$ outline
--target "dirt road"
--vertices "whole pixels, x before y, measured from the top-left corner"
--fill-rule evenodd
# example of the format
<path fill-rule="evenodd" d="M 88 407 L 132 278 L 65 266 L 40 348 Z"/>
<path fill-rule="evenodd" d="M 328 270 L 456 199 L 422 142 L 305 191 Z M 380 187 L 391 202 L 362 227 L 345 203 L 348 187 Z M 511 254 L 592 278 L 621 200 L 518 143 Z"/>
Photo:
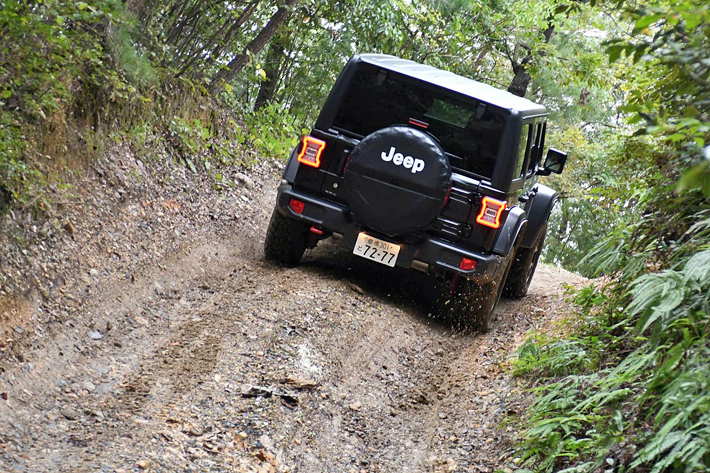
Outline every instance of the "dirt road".
<path fill-rule="evenodd" d="M 264 262 L 261 247 L 274 193 L 269 190 L 254 202 L 255 226 L 238 234 L 201 228 L 158 262 L 127 280 L 98 291 L 78 311 L 96 322 L 89 329 L 67 323 L 50 339 L 36 346 L 24 362 L 6 366 L 0 380 L 0 471 L 48 472 L 209 471 L 371 472 L 488 471 L 515 466 L 508 446 L 512 433 L 503 422 L 507 414 L 519 412 L 519 389 L 506 373 L 505 360 L 532 328 L 551 325 L 567 313 L 562 284 L 582 284 L 582 279 L 556 268 L 540 266 L 527 299 L 501 302 L 496 312 L 494 330 L 485 335 L 458 332 L 451 322 L 430 317 L 422 289 L 428 282 L 424 274 L 382 267 L 356 257 L 332 243 L 323 242 L 295 269 L 280 269 Z"/>

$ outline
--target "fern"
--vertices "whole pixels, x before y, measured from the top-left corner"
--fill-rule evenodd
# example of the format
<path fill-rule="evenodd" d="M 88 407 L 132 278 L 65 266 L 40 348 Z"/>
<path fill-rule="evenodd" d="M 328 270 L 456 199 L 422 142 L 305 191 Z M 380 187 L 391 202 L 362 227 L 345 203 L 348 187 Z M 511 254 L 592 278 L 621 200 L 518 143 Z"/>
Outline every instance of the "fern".
<path fill-rule="evenodd" d="M 549 380 L 535 390 L 537 397 L 530 408 L 527 430 L 520 440 L 525 466 L 541 471 L 595 471 L 615 463 L 615 451 L 632 440 L 640 446 L 627 466 L 628 471 L 649 471 L 657 473 L 668 471 L 691 472 L 710 469 L 710 346 L 708 328 L 710 320 L 710 249 L 695 252 L 674 268 L 638 277 L 621 291 L 625 299 L 624 318 L 607 328 L 589 307 L 610 306 L 615 301 L 599 296 L 593 288 L 583 288 L 576 300 L 586 305 L 587 323 L 578 334 L 568 339 L 549 339 L 538 337 L 527 341 L 520 349 L 513 372 L 520 376 L 534 374 Z M 627 347 L 628 355 L 615 358 L 609 353 L 609 346 Z"/>

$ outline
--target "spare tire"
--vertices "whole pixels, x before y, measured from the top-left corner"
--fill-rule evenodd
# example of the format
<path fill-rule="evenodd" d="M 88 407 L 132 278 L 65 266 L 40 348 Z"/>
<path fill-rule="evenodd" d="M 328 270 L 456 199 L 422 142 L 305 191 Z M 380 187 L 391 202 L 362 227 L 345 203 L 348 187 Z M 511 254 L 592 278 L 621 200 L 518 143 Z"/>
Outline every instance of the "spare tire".
<path fill-rule="evenodd" d="M 405 126 L 393 126 L 376 131 L 364 138 L 352 151 L 344 173 L 344 190 L 355 221 L 384 234 L 391 236 L 401 235 L 425 228 L 436 218 L 445 203 L 451 184 L 451 166 L 443 149 L 432 136 L 422 131 Z"/>

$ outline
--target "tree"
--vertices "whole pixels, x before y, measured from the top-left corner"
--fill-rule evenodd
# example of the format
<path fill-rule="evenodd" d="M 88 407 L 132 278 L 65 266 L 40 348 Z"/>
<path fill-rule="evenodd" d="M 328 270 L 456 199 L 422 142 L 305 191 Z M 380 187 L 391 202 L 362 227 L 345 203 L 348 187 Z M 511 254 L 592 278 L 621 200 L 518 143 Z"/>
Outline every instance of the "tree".
<path fill-rule="evenodd" d="M 511 54 L 506 45 L 506 54 L 512 65 L 514 76 L 507 90 L 517 96 L 525 97 L 531 80 L 530 72 L 529 70 L 534 64 L 536 54 L 539 56 L 545 53 L 533 51 L 531 47 L 520 42 L 515 49 L 521 49 L 527 52 L 522 59 L 518 60 L 514 59 L 514 54 Z M 549 22 L 547 28 L 543 31 L 544 43 L 548 45 L 554 33 L 555 28 L 553 24 Z"/>
<path fill-rule="evenodd" d="M 285 62 L 285 56 L 286 42 L 288 38 L 287 36 L 283 38 L 276 38 L 271 44 L 264 62 L 264 71 L 266 75 L 266 79 L 261 83 L 254 107 L 256 111 L 273 100 L 279 82 L 282 66 Z"/>
<path fill-rule="evenodd" d="M 252 41 L 247 45 L 241 53 L 237 55 L 223 68 L 215 75 L 210 85 L 210 90 L 213 95 L 220 91 L 225 83 L 230 82 L 248 63 L 251 56 L 259 53 L 276 33 L 287 18 L 292 8 L 296 3 L 297 0 L 286 0 L 284 5 L 280 6 L 268 22 Z"/>

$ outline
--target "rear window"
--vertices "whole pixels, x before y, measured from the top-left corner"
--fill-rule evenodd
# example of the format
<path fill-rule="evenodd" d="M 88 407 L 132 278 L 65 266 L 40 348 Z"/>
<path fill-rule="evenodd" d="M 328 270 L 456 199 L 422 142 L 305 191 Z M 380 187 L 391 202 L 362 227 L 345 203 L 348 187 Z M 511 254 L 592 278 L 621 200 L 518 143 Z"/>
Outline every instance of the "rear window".
<path fill-rule="evenodd" d="M 490 107 L 479 109 L 476 104 L 455 99 L 417 85 L 394 78 L 394 74 L 366 66 L 357 71 L 352 83 L 341 104 L 334 120 L 334 127 L 360 135 L 365 136 L 379 129 L 398 124 L 406 124 L 412 118 L 429 123 L 428 131 L 438 139 L 445 151 L 451 155 L 451 165 L 490 179 L 492 175 L 501 141 L 504 125 L 503 117 L 490 111 Z"/>

